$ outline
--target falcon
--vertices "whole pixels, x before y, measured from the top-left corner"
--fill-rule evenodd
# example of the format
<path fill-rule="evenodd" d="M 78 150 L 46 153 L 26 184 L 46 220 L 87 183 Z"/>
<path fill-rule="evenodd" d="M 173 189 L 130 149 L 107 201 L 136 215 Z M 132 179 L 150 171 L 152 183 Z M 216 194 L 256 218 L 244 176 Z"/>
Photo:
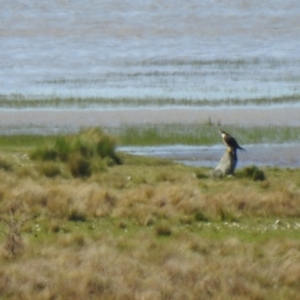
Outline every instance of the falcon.
<path fill-rule="evenodd" d="M 234 137 L 233 137 L 229 134 L 222 130 L 219 131 L 222 137 L 224 144 L 229 148 L 235 152 L 237 149 L 241 150 L 246 151 L 245 149 L 240 146 L 237 142 Z"/>

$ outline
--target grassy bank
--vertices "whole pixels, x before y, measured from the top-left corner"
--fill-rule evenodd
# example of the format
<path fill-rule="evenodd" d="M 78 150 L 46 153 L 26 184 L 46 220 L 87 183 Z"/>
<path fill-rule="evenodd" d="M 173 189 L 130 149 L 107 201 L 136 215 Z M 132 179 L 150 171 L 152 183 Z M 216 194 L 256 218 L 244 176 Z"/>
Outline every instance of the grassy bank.
<path fill-rule="evenodd" d="M 205 124 L 194 124 L 186 125 L 178 124 L 156 125 L 149 125 L 127 126 L 120 128 L 115 133 L 119 138 L 120 143 L 123 145 L 169 145 L 175 144 L 198 145 L 210 145 L 222 143 L 220 138 L 219 129 L 222 129 L 228 132 L 238 139 L 241 144 L 260 144 L 262 143 L 271 144 L 293 142 L 300 142 L 300 127 L 282 126 L 257 126 L 251 127 L 229 126 L 222 126 L 222 124 L 213 124 L 209 118 Z"/>
<path fill-rule="evenodd" d="M 235 137 L 242 144 L 258 144 L 297 143 L 300 141 L 300 127 L 296 126 L 260 126 L 246 127 L 231 125 L 223 125 L 219 123 L 214 123 L 208 118 L 205 123 L 185 124 L 149 124 L 129 125 L 116 128 L 105 128 L 105 132 L 114 135 L 119 145 L 127 146 L 136 145 L 173 145 L 177 144 L 190 145 L 213 145 L 222 143 L 219 132 L 219 128 L 227 131 Z M 52 134 L 48 135 L 27 133 L 29 134 L 0 135 L 0 142 L 2 149 L 7 149 L 25 147 L 36 147 L 45 143 L 50 140 L 54 141 L 56 137 L 66 135 L 63 133 L 56 135 Z M 47 132 L 47 128 L 40 128 L 40 133 Z M 30 133 L 30 128 L 27 129 Z"/>
<path fill-rule="evenodd" d="M 298 297 L 300 290 L 300 234 L 300 179 L 299 170 L 264 168 L 265 179 L 255 181 L 248 169 L 240 169 L 235 176 L 218 180 L 211 179 L 209 169 L 183 166 L 167 160 L 139 157 L 114 152 L 113 147 L 104 155 L 94 149 L 103 141 L 102 131 L 83 132 L 79 135 L 64 137 L 42 137 L 25 139 L 19 135 L 15 144 L 9 143 L 14 137 L 7 137 L 4 147 L 0 149 L 0 230 L 0 294 L 2 299 L 289 299 Z M 71 164 L 74 152 L 82 156 L 90 163 L 103 160 L 103 167 L 91 169 L 90 173 L 80 176 L 72 173 Z M 108 158 L 112 153 L 120 159 L 119 163 L 113 163 Z M 104 135 L 104 140 L 110 145 L 115 145 L 112 139 Z M 54 156 L 40 156 L 36 154 L 48 153 L 49 149 Z M 62 140 L 68 141 L 70 146 L 62 147 Z"/>

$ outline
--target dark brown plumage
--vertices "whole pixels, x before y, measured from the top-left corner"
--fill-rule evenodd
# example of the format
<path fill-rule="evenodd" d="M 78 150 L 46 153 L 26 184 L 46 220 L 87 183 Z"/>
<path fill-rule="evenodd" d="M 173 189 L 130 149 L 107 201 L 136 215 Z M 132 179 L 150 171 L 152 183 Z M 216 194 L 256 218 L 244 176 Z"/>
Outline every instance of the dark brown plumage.
<path fill-rule="evenodd" d="M 229 134 L 222 130 L 219 131 L 223 139 L 224 144 L 229 148 L 235 152 L 236 152 L 237 149 L 245 151 L 245 149 L 240 146 L 237 142 L 234 137 L 233 137 Z"/>

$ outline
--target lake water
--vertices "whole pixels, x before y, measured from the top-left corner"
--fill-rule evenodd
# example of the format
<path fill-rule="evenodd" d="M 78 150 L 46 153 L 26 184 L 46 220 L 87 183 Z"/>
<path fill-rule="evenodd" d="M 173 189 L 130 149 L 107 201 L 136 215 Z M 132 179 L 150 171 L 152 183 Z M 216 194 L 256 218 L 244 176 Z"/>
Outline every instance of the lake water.
<path fill-rule="evenodd" d="M 163 158 L 167 158 L 180 163 L 196 167 L 206 167 L 215 168 L 225 151 L 224 145 L 220 144 L 221 145 L 209 146 L 193 146 L 183 145 L 161 146 L 146 146 L 140 147 L 136 146 L 124 147 L 119 147 L 118 150 L 136 155 L 156 157 Z M 267 144 L 243 145 L 246 149 L 246 151 L 238 151 L 238 163 L 237 168 L 254 165 L 262 167 L 277 167 L 300 168 L 300 143 L 287 143 L 285 144 Z"/>
<path fill-rule="evenodd" d="M 119 126 L 123 124 L 168 123 L 202 123 L 210 120 L 217 123 L 243 125 L 300 125 L 300 5 L 298 0 L 237 0 L 192 0 L 186 1 L 170 0 L 61 0 L 47 1 L 1 0 L 0 22 L 0 124 L 2 132 L 58 132 L 64 130 L 76 130 L 82 126 Z M 281 166 L 298 166 L 297 149 L 290 145 L 279 150 L 274 146 L 253 149 L 240 162 L 275 165 L 279 160 Z M 197 148 L 194 153 L 201 152 L 201 157 L 190 154 L 191 149 L 174 148 L 183 155 L 175 160 L 197 162 L 210 166 L 219 159 L 222 149 L 214 151 Z M 263 98 L 263 106 L 257 101 L 246 107 L 245 100 Z M 82 98 L 84 109 L 77 102 L 67 101 L 68 97 Z M 132 99 L 138 99 L 140 104 L 147 102 L 148 108 L 133 104 Z M 228 99 L 235 99 L 237 104 L 228 105 Z M 190 100 L 189 104 L 183 107 L 183 100 Z M 171 147 L 167 156 L 174 157 Z M 38 101 L 24 104 L 27 99 Z M 110 99 L 105 104 L 98 99 Z M 46 103 L 49 98 L 59 100 Z M 172 99 L 172 105 L 165 99 Z M 94 96 L 94 101 L 87 100 Z"/>
<path fill-rule="evenodd" d="M 34 98 L 57 97 L 82 97 L 127 98 L 164 98 L 205 100 L 245 99 L 263 97 L 269 98 L 287 96 L 295 96 L 299 102 L 300 86 L 300 5 L 298 0 L 271 0 L 267 1 L 249 0 L 191 0 L 187 1 L 151 0 L 86 0 L 65 0 L 45 1 L 1 0 L 0 21 L 0 95 L 5 96 Z M 7 102 L 4 107 L 9 108 Z"/>

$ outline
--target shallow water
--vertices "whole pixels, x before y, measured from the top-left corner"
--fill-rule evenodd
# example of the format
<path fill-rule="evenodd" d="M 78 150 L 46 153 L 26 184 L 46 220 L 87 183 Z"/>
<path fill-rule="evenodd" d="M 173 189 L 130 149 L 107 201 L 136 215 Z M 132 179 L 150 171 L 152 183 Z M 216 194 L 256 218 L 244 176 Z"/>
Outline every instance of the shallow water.
<path fill-rule="evenodd" d="M 242 99 L 264 97 L 269 98 L 300 94 L 300 60 L 299 56 L 300 42 L 300 6 L 298 0 L 271 0 L 267 1 L 249 0 L 238 1 L 222 0 L 159 1 L 119 0 L 85 1 L 73 0 L 40 1 L 5 0 L 1 2 L 0 19 L 0 94 L 5 96 L 15 94 L 27 97 L 76 97 L 141 98 L 148 97 L 152 98 L 199 99 L 215 100 L 233 98 Z"/>
<path fill-rule="evenodd" d="M 52 133 L 77 130 L 83 126 L 119 127 L 125 124 L 164 123 L 203 123 L 209 120 L 216 124 L 257 125 L 285 125 L 300 126 L 300 6 L 298 0 L 243 0 L 239 1 L 223 0 L 183 1 L 153 0 L 101 0 L 73 1 L 65 0 L 45 1 L 2 0 L 0 14 L 0 122 L 2 133 Z M 239 166 L 251 164 L 295 167 L 299 166 L 299 144 L 249 146 L 246 153 L 240 153 Z M 142 149 L 140 154 L 163 155 L 188 164 L 210 166 L 216 165 L 224 149 L 220 147 L 157 147 L 153 150 Z M 115 99 L 124 99 L 119 105 L 88 103 L 84 110 L 75 103 L 58 106 L 53 101 L 46 107 L 42 100 L 56 97 L 64 99 L 68 97 L 83 98 L 91 97 Z M 176 99 L 173 107 L 128 107 L 125 99 L 153 100 L 163 101 L 167 98 Z M 194 107 L 176 108 L 176 100 L 180 104 L 182 99 L 220 101 L 218 107 Z M 270 103 L 265 101 L 263 107 L 257 103 L 252 106 L 228 107 L 227 99 L 244 100 L 266 98 Z M 25 99 L 40 99 L 38 106 L 29 104 L 23 109 L 21 104 L 11 105 L 12 101 Z M 275 97 L 281 98 L 275 106 L 271 100 Z M 287 102 L 286 96 L 293 96 L 292 101 Z M 129 151 L 139 151 L 134 147 Z"/>
<path fill-rule="evenodd" d="M 146 146 L 142 147 L 119 147 L 118 151 L 121 151 L 137 155 L 156 157 L 164 158 L 168 158 L 183 164 L 198 167 L 208 167 L 215 168 L 224 153 L 224 146 L 220 145 L 210 146 L 196 146 L 176 145 L 174 146 L 158 146 L 150 147 Z M 300 143 L 294 143 L 292 144 L 267 144 L 245 145 L 246 151 L 242 151 L 238 152 L 238 164 L 236 168 L 254 165 L 259 166 L 294 168 L 300 168 Z"/>

